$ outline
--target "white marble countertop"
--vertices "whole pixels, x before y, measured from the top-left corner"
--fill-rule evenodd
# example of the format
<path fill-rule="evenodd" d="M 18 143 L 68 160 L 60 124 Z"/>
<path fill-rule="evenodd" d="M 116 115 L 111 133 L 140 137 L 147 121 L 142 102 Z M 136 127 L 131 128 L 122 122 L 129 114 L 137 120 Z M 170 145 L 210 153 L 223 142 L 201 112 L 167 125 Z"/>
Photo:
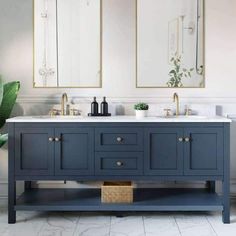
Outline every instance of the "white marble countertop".
<path fill-rule="evenodd" d="M 70 123 L 77 122 L 90 122 L 113 123 L 111 122 L 120 123 L 127 122 L 140 123 L 144 122 L 145 123 L 156 122 L 163 123 L 168 122 L 166 123 L 179 122 L 213 122 L 224 122 L 228 123 L 231 122 L 231 119 L 219 116 L 214 116 L 210 117 L 204 116 L 199 116 L 195 115 L 197 116 L 187 116 L 171 117 L 165 118 L 167 117 L 147 117 L 140 119 L 138 119 L 134 116 L 122 116 L 100 117 L 93 117 L 73 116 L 75 117 L 67 116 L 64 117 L 60 116 L 56 117 L 44 116 L 22 116 L 11 118 L 7 120 L 7 123 L 14 122 L 20 123 L 21 122 L 37 123 L 60 122 Z"/>

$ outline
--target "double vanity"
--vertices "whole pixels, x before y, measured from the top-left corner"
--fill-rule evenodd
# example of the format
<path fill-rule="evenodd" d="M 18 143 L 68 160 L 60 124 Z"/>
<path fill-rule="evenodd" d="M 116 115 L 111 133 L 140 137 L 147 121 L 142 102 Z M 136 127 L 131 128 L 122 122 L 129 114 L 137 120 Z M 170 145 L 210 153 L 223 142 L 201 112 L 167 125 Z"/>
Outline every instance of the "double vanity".
<path fill-rule="evenodd" d="M 165 117 L 148 117 L 140 119 L 130 116 L 116 116 L 104 118 L 94 117 L 71 117 L 67 116 L 61 117 L 40 116 L 36 117 L 17 117 L 8 120 L 9 134 L 9 223 L 16 223 L 16 211 L 21 210 L 56 211 L 109 211 L 113 212 L 134 211 L 222 211 L 224 223 L 230 223 L 230 200 L 229 196 L 230 176 L 230 156 L 229 152 L 230 126 L 230 120 L 222 117 L 201 117 L 197 116 L 164 118 Z M 134 190 L 134 202 L 130 204 L 109 204 L 101 203 L 100 189 L 33 189 L 30 181 L 41 181 L 61 180 L 84 181 L 200 181 L 206 181 L 208 188 L 189 188 L 185 189 L 173 188 L 138 188 Z M 25 181 L 25 191 L 16 199 L 16 181 Z M 222 194 L 218 195 L 215 190 L 215 181 L 222 181 Z"/>

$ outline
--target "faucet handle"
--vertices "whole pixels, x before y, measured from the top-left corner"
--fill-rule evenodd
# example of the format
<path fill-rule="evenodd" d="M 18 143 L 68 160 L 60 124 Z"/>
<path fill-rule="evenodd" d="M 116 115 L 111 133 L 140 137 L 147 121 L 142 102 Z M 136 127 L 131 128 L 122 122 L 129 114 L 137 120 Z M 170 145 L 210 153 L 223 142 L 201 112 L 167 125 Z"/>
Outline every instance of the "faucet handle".
<path fill-rule="evenodd" d="M 52 117 L 58 115 L 60 111 L 56 109 L 52 109 L 49 111 L 49 115 Z"/>
<path fill-rule="evenodd" d="M 192 115 L 192 109 L 191 109 L 187 107 L 186 106 L 185 112 L 185 116 L 187 116 Z"/>
<path fill-rule="evenodd" d="M 81 115 L 80 111 L 77 109 L 72 108 L 71 110 L 70 108 L 70 115 L 73 116 L 77 116 Z"/>
<path fill-rule="evenodd" d="M 167 117 L 171 116 L 171 111 L 173 110 L 169 109 L 164 109 L 165 115 Z"/>

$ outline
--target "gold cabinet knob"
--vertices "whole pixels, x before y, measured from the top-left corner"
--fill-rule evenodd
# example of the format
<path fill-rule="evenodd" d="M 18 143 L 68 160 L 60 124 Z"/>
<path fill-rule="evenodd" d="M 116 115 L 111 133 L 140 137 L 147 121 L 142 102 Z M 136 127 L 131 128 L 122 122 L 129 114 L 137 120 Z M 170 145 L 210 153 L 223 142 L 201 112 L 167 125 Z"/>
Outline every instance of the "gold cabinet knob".
<path fill-rule="evenodd" d="M 123 138 L 121 137 L 117 137 L 116 141 L 117 139 L 117 143 L 118 141 L 119 143 L 123 141 Z"/>
<path fill-rule="evenodd" d="M 186 137 L 184 141 L 186 142 L 190 142 L 190 138 L 188 137 Z"/>
<path fill-rule="evenodd" d="M 119 167 L 123 166 L 123 163 L 121 161 L 117 161 L 116 165 L 117 163 L 117 167 L 118 165 Z"/>
<path fill-rule="evenodd" d="M 183 142 L 185 140 L 181 137 L 177 140 L 179 140 L 179 142 Z"/>
<path fill-rule="evenodd" d="M 60 138 L 56 137 L 55 140 L 56 142 L 60 142 L 62 140 Z"/>
<path fill-rule="evenodd" d="M 48 138 L 49 142 L 53 142 L 54 140 L 54 138 L 53 137 L 49 137 L 49 140 Z"/>

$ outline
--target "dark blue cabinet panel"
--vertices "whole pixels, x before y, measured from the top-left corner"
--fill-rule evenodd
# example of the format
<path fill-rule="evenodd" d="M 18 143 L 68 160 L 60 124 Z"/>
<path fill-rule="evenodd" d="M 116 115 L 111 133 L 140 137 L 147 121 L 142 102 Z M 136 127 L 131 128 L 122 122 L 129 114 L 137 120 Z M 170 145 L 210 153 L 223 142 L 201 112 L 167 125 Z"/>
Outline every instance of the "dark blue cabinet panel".
<path fill-rule="evenodd" d="M 143 153 L 141 152 L 97 152 L 95 158 L 95 174 L 100 175 L 111 175 L 109 176 L 118 175 L 122 176 L 125 175 L 142 175 L 143 173 Z"/>
<path fill-rule="evenodd" d="M 150 128 L 145 130 L 144 141 L 144 157 L 145 155 L 144 161 L 145 175 L 183 175 L 183 143 L 178 139 L 183 137 L 183 129 L 179 128 Z"/>
<path fill-rule="evenodd" d="M 189 138 L 189 141 L 185 142 L 184 147 L 184 175 L 222 175 L 223 173 L 223 128 L 186 128 L 184 132 L 185 137 Z"/>
<path fill-rule="evenodd" d="M 134 211 L 156 210 L 223 210 L 223 222 L 230 223 L 230 200 L 229 196 L 230 170 L 229 124 L 217 123 L 121 123 L 117 124 L 103 123 L 58 123 L 9 123 L 9 189 L 8 219 L 9 223 L 16 223 L 16 210 L 97 210 L 118 211 L 126 209 Z M 126 180 L 154 181 L 159 180 L 183 181 L 196 180 L 211 181 L 210 189 L 197 191 L 191 189 L 186 191 L 182 189 L 177 190 L 156 191 L 157 195 L 152 191 L 148 190 L 135 196 L 135 203 L 127 205 L 101 204 L 100 199 L 100 190 L 86 190 L 80 193 L 73 190 L 48 191 L 40 190 L 32 190 L 29 181 L 36 180 L 76 180 L 80 181 L 111 180 L 121 181 Z M 27 181 L 25 193 L 16 202 L 16 183 L 19 180 Z M 214 192 L 214 181 L 222 181 L 222 198 Z M 55 193 L 59 193 L 60 197 L 53 200 Z M 49 193 L 51 197 L 49 202 L 47 197 Z M 81 199 L 77 202 L 79 193 Z"/>
<path fill-rule="evenodd" d="M 122 127 L 118 128 L 96 128 L 95 131 L 95 145 L 96 151 L 142 151 L 143 149 L 143 129 L 141 128 L 137 128 Z"/>
<path fill-rule="evenodd" d="M 55 128 L 55 137 L 59 139 L 55 143 L 55 173 L 58 175 L 92 175 L 94 172 L 94 130 L 90 128 Z"/>
<path fill-rule="evenodd" d="M 54 143 L 49 141 L 50 138 L 54 136 L 54 129 L 50 128 L 16 128 L 15 133 L 15 169 L 16 175 L 54 175 Z"/>

